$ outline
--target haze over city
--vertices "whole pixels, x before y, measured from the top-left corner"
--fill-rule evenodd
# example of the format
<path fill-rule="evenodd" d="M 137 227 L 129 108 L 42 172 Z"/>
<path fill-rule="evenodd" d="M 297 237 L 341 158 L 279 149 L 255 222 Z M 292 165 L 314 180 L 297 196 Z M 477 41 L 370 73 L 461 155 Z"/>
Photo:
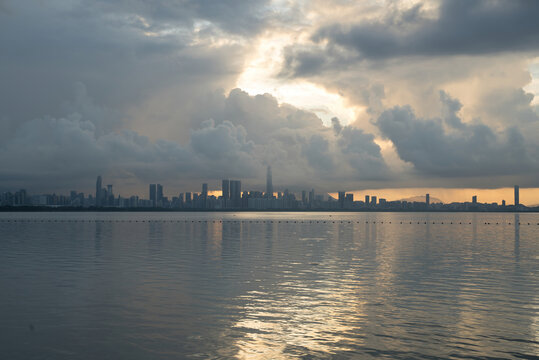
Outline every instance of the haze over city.
<path fill-rule="evenodd" d="M 247 188 L 262 187 L 266 166 L 272 165 L 276 185 L 296 191 L 314 188 L 320 193 L 353 192 L 358 197 L 374 190 L 393 200 L 430 193 L 446 202 L 467 201 L 473 193 L 484 201 L 510 200 L 513 185 L 520 184 L 527 205 L 539 204 L 539 100 L 539 3 L 535 1 L 333 1 L 181 1 L 161 0 L 150 2 L 59 0 L 40 2 L 0 0 L 0 192 L 23 188 L 36 193 L 92 190 L 97 173 L 127 194 L 146 195 L 148 183 L 161 183 L 173 193 L 198 190 L 203 181 L 216 191 L 222 178 L 239 178 Z"/>

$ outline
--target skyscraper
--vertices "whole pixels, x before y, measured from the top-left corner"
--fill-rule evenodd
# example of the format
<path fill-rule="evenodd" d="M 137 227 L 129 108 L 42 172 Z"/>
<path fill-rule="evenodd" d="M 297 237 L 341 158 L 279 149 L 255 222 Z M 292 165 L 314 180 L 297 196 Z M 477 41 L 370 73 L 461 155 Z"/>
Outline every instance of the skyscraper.
<path fill-rule="evenodd" d="M 344 208 L 345 194 L 345 192 L 343 191 L 339 191 L 338 194 L 338 200 L 339 206 L 340 208 Z"/>
<path fill-rule="evenodd" d="M 201 200 L 202 203 L 201 204 L 203 208 L 206 208 L 207 206 L 208 188 L 208 184 L 207 183 L 203 183 L 202 185 Z"/>
<path fill-rule="evenodd" d="M 161 184 L 157 184 L 156 189 L 156 206 L 162 206 L 163 204 L 163 188 Z"/>
<path fill-rule="evenodd" d="M 271 166 L 268 166 L 267 169 L 266 193 L 266 197 L 270 197 L 269 198 L 273 197 L 273 192 L 272 177 Z"/>
<path fill-rule="evenodd" d="M 208 185 L 207 183 L 203 183 L 202 186 L 202 191 L 201 195 L 205 198 L 207 198 L 208 192 Z"/>
<path fill-rule="evenodd" d="M 473 196 L 472 197 L 472 204 L 477 204 L 477 196 L 475 195 Z"/>
<path fill-rule="evenodd" d="M 427 193 L 426 196 L 426 207 L 428 208 L 430 205 L 430 194 Z"/>
<path fill-rule="evenodd" d="M 105 202 L 106 206 L 113 206 L 114 204 L 113 185 L 109 184 L 110 185 L 107 185 L 106 199 L 104 199 L 104 204 Z"/>
<path fill-rule="evenodd" d="M 514 205 L 517 206 L 520 204 L 519 201 L 519 187 L 520 186 L 516 185 L 514 187 Z"/>
<path fill-rule="evenodd" d="M 236 207 L 240 207 L 241 203 L 241 181 L 239 180 L 230 180 L 230 197 L 232 205 L 232 206 Z"/>
<path fill-rule="evenodd" d="M 370 204 L 370 197 L 369 195 L 365 195 L 365 203 L 366 205 Z"/>
<path fill-rule="evenodd" d="M 226 179 L 223 179 L 222 182 L 222 194 L 223 200 L 229 200 L 230 198 L 230 181 Z"/>
<path fill-rule="evenodd" d="M 152 206 L 155 207 L 156 205 L 156 184 L 150 184 L 149 187 L 149 196 Z"/>
<path fill-rule="evenodd" d="M 101 176 L 99 176 L 97 177 L 96 186 L 96 192 L 95 203 L 96 207 L 98 207 L 102 206 L 101 202 L 102 196 L 101 197 L 102 184 L 102 180 Z"/>

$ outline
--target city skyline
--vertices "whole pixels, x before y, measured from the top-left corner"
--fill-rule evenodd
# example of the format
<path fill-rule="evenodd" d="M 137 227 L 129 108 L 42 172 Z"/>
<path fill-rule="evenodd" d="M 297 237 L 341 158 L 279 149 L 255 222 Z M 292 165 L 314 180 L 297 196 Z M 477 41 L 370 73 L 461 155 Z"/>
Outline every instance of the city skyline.
<path fill-rule="evenodd" d="M 268 164 L 266 175 L 266 192 L 242 188 L 241 180 L 221 179 L 221 190 L 209 190 L 207 182 L 201 183 L 201 192 L 192 192 L 188 191 L 166 196 L 162 185 L 158 183 L 149 184 L 147 198 L 134 195 L 123 196 L 114 194 L 112 184 L 103 185 L 102 175 L 97 175 L 94 195 L 71 190 L 69 196 L 52 194 L 30 195 L 24 188 L 14 193 L 8 192 L 0 193 L 0 206 L 64 206 L 88 208 L 141 208 L 211 210 L 358 210 L 389 210 L 464 211 L 502 211 L 529 210 L 539 207 L 538 205 L 527 206 L 520 201 L 520 185 L 513 186 L 513 203 L 504 199 L 500 201 L 480 201 L 477 194 L 471 195 L 471 201 L 455 202 L 446 203 L 428 193 L 400 199 L 390 199 L 380 196 L 376 191 L 364 194 L 364 198 L 357 197 L 354 192 L 340 191 L 336 193 L 317 194 L 314 188 L 296 193 L 286 188 L 282 191 L 274 192 L 271 168 Z"/>

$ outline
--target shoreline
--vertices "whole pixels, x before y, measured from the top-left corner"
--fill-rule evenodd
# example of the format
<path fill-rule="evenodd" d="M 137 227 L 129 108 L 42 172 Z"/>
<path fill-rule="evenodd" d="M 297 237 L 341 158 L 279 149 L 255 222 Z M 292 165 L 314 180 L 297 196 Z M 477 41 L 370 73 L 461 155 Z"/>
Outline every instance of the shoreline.
<path fill-rule="evenodd" d="M 475 209 L 463 210 L 457 209 L 453 210 L 449 209 L 375 209 L 177 209 L 155 208 L 120 208 L 110 207 L 98 208 L 92 207 L 88 208 L 70 207 L 58 206 L 60 207 L 40 206 L 19 206 L 13 207 L 9 206 L 7 207 L 0 207 L 0 213 L 41 212 L 91 212 L 95 213 L 106 212 L 164 212 L 169 213 L 173 212 L 184 213 L 190 212 L 213 213 L 228 213 L 232 212 L 251 213 L 258 213 L 262 212 L 266 213 L 295 212 L 306 212 L 319 213 L 323 212 L 342 213 L 398 212 L 417 213 L 425 212 L 432 213 L 539 213 L 539 207 L 519 209 L 483 210 Z"/>

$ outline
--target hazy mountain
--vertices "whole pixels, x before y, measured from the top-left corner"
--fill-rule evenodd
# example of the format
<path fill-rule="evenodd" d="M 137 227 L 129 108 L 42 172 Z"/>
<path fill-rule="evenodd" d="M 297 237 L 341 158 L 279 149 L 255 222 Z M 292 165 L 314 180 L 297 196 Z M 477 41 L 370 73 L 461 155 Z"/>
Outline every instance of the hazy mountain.
<path fill-rule="evenodd" d="M 417 202 L 425 202 L 425 195 L 420 195 L 422 196 L 415 196 L 401 199 L 398 201 Z M 430 198 L 430 202 L 431 204 L 436 203 L 444 203 L 439 199 L 431 196 Z"/>

